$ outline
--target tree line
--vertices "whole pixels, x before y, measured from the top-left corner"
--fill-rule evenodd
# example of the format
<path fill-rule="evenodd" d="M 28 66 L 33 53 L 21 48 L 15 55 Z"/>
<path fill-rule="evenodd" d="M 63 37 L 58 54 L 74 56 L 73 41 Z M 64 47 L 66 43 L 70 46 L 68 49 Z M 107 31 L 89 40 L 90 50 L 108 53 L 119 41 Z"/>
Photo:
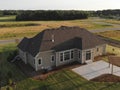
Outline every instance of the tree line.
<path fill-rule="evenodd" d="M 27 20 L 25 21 L 32 20 L 68 20 L 81 19 L 85 19 L 92 16 L 93 17 L 98 17 L 107 18 L 116 19 L 120 19 L 120 9 L 116 9 L 114 10 L 104 10 L 92 11 L 88 11 L 72 10 L 0 10 L 0 16 L 11 15 L 16 15 L 16 20 L 19 21 L 23 21 Z"/>
<path fill-rule="evenodd" d="M 105 18 L 116 19 L 120 19 L 120 9 L 116 9 L 114 10 L 105 10 L 93 11 L 92 14 L 94 16 Z"/>
<path fill-rule="evenodd" d="M 16 20 L 19 21 L 21 21 L 26 20 L 24 21 L 33 20 L 69 20 L 80 19 L 84 19 L 88 18 L 88 13 L 85 11 L 72 11 L 74 10 L 67 11 L 53 10 L 50 10 L 46 11 L 24 11 L 20 13 L 16 16 Z"/>

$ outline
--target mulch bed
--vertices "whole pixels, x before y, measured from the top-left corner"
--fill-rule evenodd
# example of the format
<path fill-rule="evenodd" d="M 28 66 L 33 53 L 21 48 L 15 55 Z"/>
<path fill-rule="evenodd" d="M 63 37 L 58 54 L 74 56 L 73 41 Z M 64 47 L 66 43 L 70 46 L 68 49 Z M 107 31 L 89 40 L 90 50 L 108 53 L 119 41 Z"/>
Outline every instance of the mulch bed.
<path fill-rule="evenodd" d="M 101 82 L 120 82 L 120 77 L 115 75 L 109 74 L 104 74 L 102 75 L 90 80 L 90 81 Z"/>

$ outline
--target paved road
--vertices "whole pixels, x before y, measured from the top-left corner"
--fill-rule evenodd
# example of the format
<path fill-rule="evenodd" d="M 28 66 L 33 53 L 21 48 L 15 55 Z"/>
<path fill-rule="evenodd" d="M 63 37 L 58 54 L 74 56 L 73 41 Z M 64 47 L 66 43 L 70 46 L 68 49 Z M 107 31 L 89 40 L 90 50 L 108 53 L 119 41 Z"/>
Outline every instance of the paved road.
<path fill-rule="evenodd" d="M 6 44 L 11 43 L 15 43 L 17 41 L 14 39 L 10 39 L 12 40 L 0 40 L 0 44 Z M 20 40 L 22 39 L 17 39 Z"/>
<path fill-rule="evenodd" d="M 106 28 L 102 29 L 90 30 L 90 32 L 95 33 L 108 31 L 119 30 L 120 30 L 120 28 Z M 15 43 L 16 40 L 14 39 L 11 40 L 0 40 L 0 44 Z M 21 40 L 20 38 L 19 40 Z"/>
<path fill-rule="evenodd" d="M 95 33 L 103 32 L 107 31 L 111 31 L 120 30 L 120 28 L 102 28 L 104 29 L 100 29 L 90 30 L 90 32 Z"/>

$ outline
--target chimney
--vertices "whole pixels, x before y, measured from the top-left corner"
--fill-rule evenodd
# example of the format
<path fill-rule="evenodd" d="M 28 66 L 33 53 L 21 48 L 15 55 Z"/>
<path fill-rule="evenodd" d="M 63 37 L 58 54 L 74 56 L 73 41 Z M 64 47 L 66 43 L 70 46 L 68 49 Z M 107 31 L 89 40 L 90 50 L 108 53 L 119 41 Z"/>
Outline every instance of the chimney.
<path fill-rule="evenodd" d="M 52 42 L 56 41 L 54 39 L 54 35 L 52 35 Z"/>

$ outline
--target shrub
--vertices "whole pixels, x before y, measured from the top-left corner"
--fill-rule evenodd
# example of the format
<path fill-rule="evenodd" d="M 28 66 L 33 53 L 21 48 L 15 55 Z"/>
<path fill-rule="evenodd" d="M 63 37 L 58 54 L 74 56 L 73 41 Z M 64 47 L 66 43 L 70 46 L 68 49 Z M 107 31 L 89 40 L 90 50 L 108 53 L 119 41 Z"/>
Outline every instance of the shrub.
<path fill-rule="evenodd" d="M 7 58 L 7 59 L 9 62 L 15 58 L 15 57 L 18 53 L 18 51 L 16 50 L 14 51 L 9 53 L 8 57 Z"/>
<path fill-rule="evenodd" d="M 11 71 L 10 70 L 7 74 L 7 76 L 9 79 L 13 77 L 11 76 L 13 76 Z"/>

